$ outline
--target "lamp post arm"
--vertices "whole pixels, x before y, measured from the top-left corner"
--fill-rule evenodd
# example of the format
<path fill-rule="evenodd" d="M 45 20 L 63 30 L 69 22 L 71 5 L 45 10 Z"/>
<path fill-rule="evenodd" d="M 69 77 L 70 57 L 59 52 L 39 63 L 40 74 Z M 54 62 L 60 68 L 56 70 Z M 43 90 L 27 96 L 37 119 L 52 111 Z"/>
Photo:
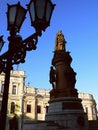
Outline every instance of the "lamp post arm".
<path fill-rule="evenodd" d="M 23 40 L 22 39 L 20 36 L 16 35 L 14 38 L 14 39 L 11 39 L 11 36 L 8 38 L 9 42 L 12 40 L 13 40 L 13 43 L 12 42 L 10 46 L 9 44 L 9 50 L 0 56 L 0 73 L 3 72 L 5 72 L 6 71 L 7 61 L 8 56 L 12 55 L 11 60 L 12 58 L 12 66 L 15 64 L 24 63 L 25 61 L 26 51 L 36 50 L 36 46 L 38 42 L 38 36 L 42 36 L 37 32 L 36 32 L 27 38 Z"/>
<path fill-rule="evenodd" d="M 33 49 L 34 51 L 36 48 L 36 46 L 38 42 L 38 36 L 42 36 L 38 34 L 40 33 L 38 33 L 37 32 L 33 34 L 27 38 L 22 41 L 22 43 L 26 48 L 27 51 L 29 51 Z"/>

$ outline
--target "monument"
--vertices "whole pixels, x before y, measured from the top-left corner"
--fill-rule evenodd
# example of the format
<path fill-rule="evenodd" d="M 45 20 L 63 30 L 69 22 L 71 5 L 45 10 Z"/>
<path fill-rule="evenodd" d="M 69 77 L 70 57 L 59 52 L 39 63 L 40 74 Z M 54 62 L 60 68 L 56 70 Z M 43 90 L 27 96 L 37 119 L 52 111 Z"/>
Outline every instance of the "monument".
<path fill-rule="evenodd" d="M 61 30 L 56 34 L 54 53 L 50 69 L 50 82 L 52 85 L 52 90 L 50 91 L 50 95 L 49 108 L 48 112 L 46 115 L 46 121 L 53 121 L 58 124 L 64 126 L 65 130 L 88 130 L 88 122 L 86 114 L 83 109 L 81 102 L 81 99 L 78 98 L 78 92 L 76 88 L 75 89 L 76 77 L 76 73 L 71 66 L 72 58 L 69 51 L 66 51 L 66 43 L 67 43 Z"/>

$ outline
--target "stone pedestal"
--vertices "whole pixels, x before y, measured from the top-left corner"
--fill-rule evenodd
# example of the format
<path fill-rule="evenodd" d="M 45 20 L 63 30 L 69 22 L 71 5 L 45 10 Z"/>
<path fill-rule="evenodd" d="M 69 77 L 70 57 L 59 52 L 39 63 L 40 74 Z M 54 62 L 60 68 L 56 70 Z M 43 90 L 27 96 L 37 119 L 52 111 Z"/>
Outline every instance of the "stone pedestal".
<path fill-rule="evenodd" d="M 49 103 L 50 104 L 48 113 L 46 115 L 46 121 L 55 121 L 55 123 L 59 123 L 58 124 L 65 127 L 65 130 L 88 130 L 88 124 L 87 117 L 83 110 L 81 103 L 81 99 L 73 97 L 74 98 L 70 97 L 63 97 L 61 98 L 51 99 Z"/>

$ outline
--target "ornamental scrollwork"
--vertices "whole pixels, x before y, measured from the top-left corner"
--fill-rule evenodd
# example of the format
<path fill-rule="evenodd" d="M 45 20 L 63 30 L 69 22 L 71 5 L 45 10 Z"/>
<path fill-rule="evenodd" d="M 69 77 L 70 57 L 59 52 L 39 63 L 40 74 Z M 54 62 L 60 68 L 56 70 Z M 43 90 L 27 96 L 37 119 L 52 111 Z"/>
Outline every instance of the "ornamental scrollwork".
<path fill-rule="evenodd" d="M 3 72 L 5 72 L 6 71 L 7 61 L 9 58 L 12 64 L 12 66 L 15 64 L 23 63 L 25 62 L 26 52 L 27 51 L 35 50 L 36 48 L 36 46 L 38 42 L 38 36 L 42 36 L 38 34 L 40 33 L 36 32 L 38 33 L 35 33 L 28 37 L 27 39 L 23 40 L 22 40 L 21 36 L 17 35 L 13 38 L 14 37 L 9 36 L 11 37 L 8 37 L 9 43 L 9 50 L 1 56 L 0 57 L 0 73 Z"/>

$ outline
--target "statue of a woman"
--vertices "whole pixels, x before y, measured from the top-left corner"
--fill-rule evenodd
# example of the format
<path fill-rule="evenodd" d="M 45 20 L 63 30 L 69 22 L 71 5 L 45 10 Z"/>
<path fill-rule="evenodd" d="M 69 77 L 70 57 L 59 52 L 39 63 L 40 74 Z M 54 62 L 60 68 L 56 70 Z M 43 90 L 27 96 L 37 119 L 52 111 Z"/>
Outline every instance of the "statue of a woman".
<path fill-rule="evenodd" d="M 59 31 L 58 32 L 56 35 L 55 47 L 54 51 L 63 51 L 61 50 L 65 51 L 65 46 L 66 42 L 64 38 L 64 35 L 63 35 L 61 30 Z"/>

